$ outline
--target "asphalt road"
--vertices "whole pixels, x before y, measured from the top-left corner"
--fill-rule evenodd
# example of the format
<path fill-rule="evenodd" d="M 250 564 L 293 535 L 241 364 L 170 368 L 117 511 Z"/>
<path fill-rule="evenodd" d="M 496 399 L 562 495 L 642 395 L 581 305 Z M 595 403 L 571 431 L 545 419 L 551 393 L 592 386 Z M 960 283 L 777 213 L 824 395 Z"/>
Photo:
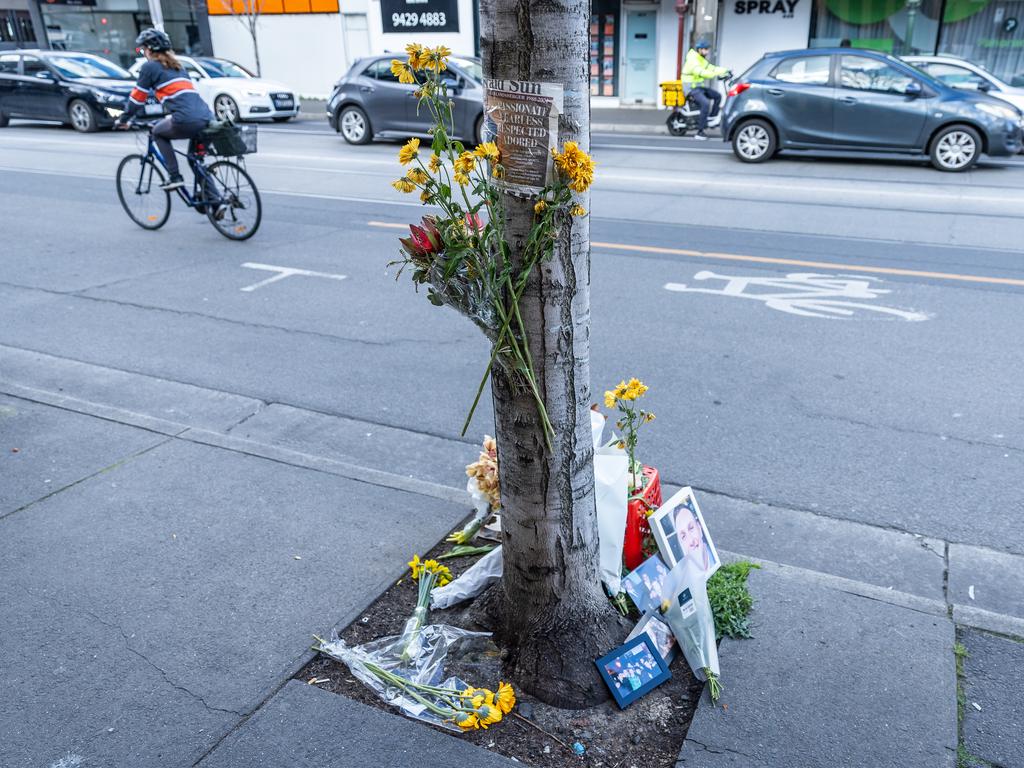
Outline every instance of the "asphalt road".
<path fill-rule="evenodd" d="M 599 172 L 592 199 L 593 387 L 598 392 L 633 374 L 650 384 L 649 405 L 659 416 L 642 437 L 643 457 L 668 479 L 723 495 L 1023 554 L 1024 408 L 1022 404 L 1024 292 L 1020 213 L 1024 206 L 1024 164 L 1016 159 L 985 162 L 965 175 L 940 174 L 921 162 L 789 157 L 758 166 L 740 165 L 720 143 L 617 134 L 592 137 Z M 133 135 L 79 135 L 58 127 L 19 123 L 0 132 L 0 344 L 420 433 L 456 438 L 486 360 L 487 346 L 474 328 L 451 312 L 437 309 L 385 272 L 402 226 L 423 214 L 415 200 L 394 191 L 396 143 L 352 148 L 318 122 L 261 128 L 259 153 L 247 162 L 264 196 L 264 225 L 253 241 L 228 243 L 202 218 L 178 206 L 161 232 L 142 232 L 121 211 L 112 182 L 117 162 L 136 145 Z M 258 285 L 275 274 L 267 266 L 316 272 Z M 492 431 L 491 413 L 483 407 L 470 436 Z"/>

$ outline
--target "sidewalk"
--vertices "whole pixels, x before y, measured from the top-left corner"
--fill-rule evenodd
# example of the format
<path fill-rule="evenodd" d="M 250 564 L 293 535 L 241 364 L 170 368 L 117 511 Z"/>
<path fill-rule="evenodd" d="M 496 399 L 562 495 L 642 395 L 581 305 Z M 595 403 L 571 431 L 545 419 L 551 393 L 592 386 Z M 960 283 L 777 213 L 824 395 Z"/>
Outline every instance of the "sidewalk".
<path fill-rule="evenodd" d="M 350 622 L 396 577 L 409 552 L 426 550 L 452 528 L 468 511 L 457 469 L 473 451 L 472 444 L 399 430 L 0 346 L 4 366 L 0 380 L 0 627 L 0 732 L 0 766 L 68 766 L 406 766 L 415 761 L 509 766 L 514 763 L 396 715 L 373 710 L 289 679 L 311 658 L 310 636 Z M 1024 558 L 700 491 L 703 509 L 719 543 L 763 564 L 751 577 L 753 640 L 722 641 L 723 708 L 703 698 L 679 758 L 678 766 L 893 766 L 955 766 L 958 749 L 1001 766 L 1024 765 L 1021 741 L 1024 646 L 1008 636 L 1024 637 Z M 959 680 L 953 644 L 966 648 Z M 958 724 L 958 684 L 964 702 Z"/>

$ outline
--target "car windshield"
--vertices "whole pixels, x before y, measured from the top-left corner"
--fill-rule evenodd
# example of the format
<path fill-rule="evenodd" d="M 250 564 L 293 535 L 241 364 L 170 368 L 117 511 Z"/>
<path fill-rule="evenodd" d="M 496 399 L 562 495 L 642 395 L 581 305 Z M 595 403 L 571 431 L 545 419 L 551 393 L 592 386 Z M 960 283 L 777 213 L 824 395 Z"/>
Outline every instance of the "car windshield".
<path fill-rule="evenodd" d="M 455 57 L 451 57 L 451 61 L 476 82 L 483 83 L 483 74 L 481 64 L 477 61 L 471 59 Z"/>
<path fill-rule="evenodd" d="M 247 79 L 252 78 L 251 74 L 240 66 L 227 60 L 207 58 L 197 59 L 197 62 L 204 68 L 211 77 L 243 78 Z"/>
<path fill-rule="evenodd" d="M 49 56 L 45 57 L 46 61 L 59 72 L 61 76 L 70 79 L 88 78 L 128 80 L 134 79 L 127 71 L 107 60 L 97 57 L 82 54 L 80 55 L 71 55 Z"/>

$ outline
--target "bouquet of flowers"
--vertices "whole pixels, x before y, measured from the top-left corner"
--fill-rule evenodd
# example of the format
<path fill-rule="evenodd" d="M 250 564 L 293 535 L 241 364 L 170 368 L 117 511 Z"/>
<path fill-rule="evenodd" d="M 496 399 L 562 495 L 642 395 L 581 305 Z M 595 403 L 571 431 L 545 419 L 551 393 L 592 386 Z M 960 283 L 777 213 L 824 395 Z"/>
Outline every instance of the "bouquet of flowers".
<path fill-rule="evenodd" d="M 694 569 L 692 560 L 688 558 L 679 562 L 667 576 L 663 590 L 664 599 L 661 606 L 661 611 L 684 653 L 685 658 L 699 680 L 702 676 L 707 682 L 712 702 L 716 702 L 721 694 L 720 672 L 714 618 L 707 592 L 706 579 Z"/>
<path fill-rule="evenodd" d="M 472 540 L 492 513 L 500 510 L 500 496 L 496 442 L 493 437 L 485 435 L 482 448 L 478 460 L 466 466 L 467 482 L 467 490 L 473 500 L 477 515 L 462 529 L 445 539 L 457 545 L 465 545 Z"/>
<path fill-rule="evenodd" d="M 492 342 L 492 352 L 461 434 L 465 434 L 493 366 L 497 365 L 533 395 L 548 443 L 553 432 L 537 381 L 519 303 L 533 269 L 553 254 L 558 232 L 571 217 L 588 214 L 573 195 L 585 192 L 594 180 L 594 161 L 574 142 L 565 142 L 561 152 L 553 151 L 554 180 L 542 189 L 534 201 L 534 222 L 520 259 L 513 261 L 505 230 L 505 212 L 500 184 L 506 173 L 496 143 L 484 142 L 471 151 L 450 135 L 455 131 L 453 108 L 442 73 L 446 68 L 450 50 L 443 46 L 431 48 L 412 43 L 406 47 L 407 59 L 393 59 L 391 69 L 401 83 L 417 84 L 418 109 L 429 110 L 433 124 L 429 147 L 421 147 L 420 139 L 410 139 L 400 150 L 398 160 L 407 170 L 392 185 L 402 193 L 418 193 L 422 202 L 440 207 L 440 215 L 425 218 L 421 227 L 411 227 L 411 237 L 402 241 L 399 276 L 406 267 L 411 268 L 414 285 L 427 285 L 427 299 L 436 305 L 449 305 L 472 320 Z"/>
<path fill-rule="evenodd" d="M 636 378 L 632 378 L 627 382 L 623 380 L 612 390 L 606 391 L 604 396 L 606 409 L 618 408 L 620 415 L 615 427 L 624 432 L 624 438 L 619 441 L 618 447 L 625 449 L 629 459 L 631 483 L 630 494 L 640 492 L 643 487 L 642 465 L 637 461 L 635 456 L 638 430 L 643 425 L 656 419 L 653 413 L 637 407 L 637 401 L 650 389 Z"/>
<path fill-rule="evenodd" d="M 452 576 L 449 568 L 432 559 L 422 562 L 417 554 L 409 563 L 412 579 L 418 582 L 418 598 L 416 607 L 411 617 L 407 620 L 399 642 L 402 649 L 401 657 L 403 661 L 410 661 L 418 656 L 421 648 L 420 641 L 420 633 L 426 622 L 431 590 L 436 586 L 443 586 L 451 581 Z"/>

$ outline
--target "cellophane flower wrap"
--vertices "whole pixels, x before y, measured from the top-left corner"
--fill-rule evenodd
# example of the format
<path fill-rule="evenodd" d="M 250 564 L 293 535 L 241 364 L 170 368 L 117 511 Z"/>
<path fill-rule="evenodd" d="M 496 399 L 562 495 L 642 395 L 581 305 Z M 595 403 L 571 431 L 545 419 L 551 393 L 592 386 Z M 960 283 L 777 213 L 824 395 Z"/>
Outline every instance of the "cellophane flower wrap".
<path fill-rule="evenodd" d="M 716 702 L 722 689 L 714 617 L 708 597 L 705 575 L 695 568 L 692 559 L 687 558 L 677 563 L 666 578 L 662 594 L 666 596 L 661 611 L 682 649 L 687 662 L 698 679 L 706 680 L 712 702 Z"/>
<path fill-rule="evenodd" d="M 451 581 L 452 577 L 450 569 L 432 559 L 421 561 L 417 554 L 409 563 L 412 579 L 418 583 L 418 599 L 413 613 L 407 621 L 401 635 L 402 648 L 401 657 L 407 662 L 416 658 L 421 652 L 421 631 L 426 622 L 430 601 L 430 594 L 435 586 L 443 586 Z"/>

